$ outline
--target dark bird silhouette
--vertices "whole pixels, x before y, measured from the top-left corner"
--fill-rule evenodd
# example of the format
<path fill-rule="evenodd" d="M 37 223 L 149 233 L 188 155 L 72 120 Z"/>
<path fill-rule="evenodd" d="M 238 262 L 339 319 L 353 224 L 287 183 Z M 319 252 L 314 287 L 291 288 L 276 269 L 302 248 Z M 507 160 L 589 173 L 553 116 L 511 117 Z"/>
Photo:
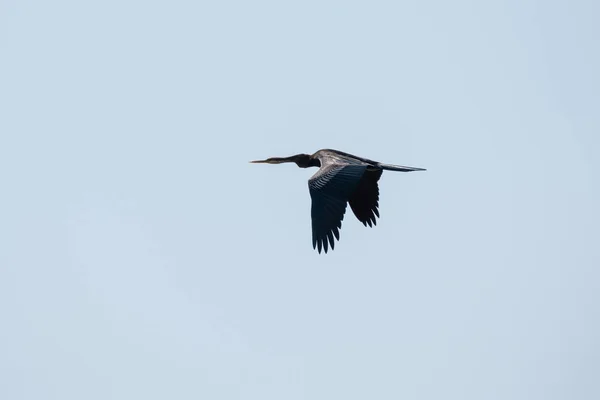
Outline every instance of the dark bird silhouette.
<path fill-rule="evenodd" d="M 311 211 L 313 248 L 318 248 L 319 254 L 323 248 L 326 254 L 329 246 L 334 249 L 334 237 L 339 241 L 341 225 L 348 202 L 357 219 L 365 225 L 371 227 L 376 224 L 376 217 L 379 217 L 379 193 L 378 182 L 384 170 L 407 172 L 416 171 L 424 171 L 426 169 L 386 164 L 334 150 L 328 149 L 322 149 L 311 155 L 301 154 L 283 158 L 269 158 L 265 160 L 250 161 L 253 163 L 259 163 L 278 164 L 290 162 L 296 163 L 300 168 L 319 167 L 319 169 L 308 181 L 312 204 Z"/>

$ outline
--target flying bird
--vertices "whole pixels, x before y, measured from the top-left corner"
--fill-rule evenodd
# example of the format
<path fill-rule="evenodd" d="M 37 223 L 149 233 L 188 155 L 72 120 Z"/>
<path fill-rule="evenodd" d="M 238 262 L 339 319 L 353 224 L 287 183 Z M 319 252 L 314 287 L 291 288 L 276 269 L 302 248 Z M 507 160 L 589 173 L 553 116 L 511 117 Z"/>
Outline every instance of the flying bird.
<path fill-rule="evenodd" d="M 379 193 L 378 182 L 384 170 L 405 172 L 418 171 L 425 171 L 425 169 L 387 164 L 356 156 L 336 150 L 322 149 L 311 155 L 305 154 L 299 154 L 288 157 L 280 158 L 275 157 L 264 160 L 250 161 L 254 163 L 278 164 L 293 162 L 300 168 L 319 167 L 319 170 L 308 180 L 309 190 L 312 201 L 311 211 L 313 248 L 320 253 L 323 248 L 326 254 L 329 246 L 333 251 L 335 242 L 334 237 L 339 241 L 342 222 L 348 202 L 357 219 L 365 225 L 371 227 L 376 224 L 376 217 L 379 217 Z"/>

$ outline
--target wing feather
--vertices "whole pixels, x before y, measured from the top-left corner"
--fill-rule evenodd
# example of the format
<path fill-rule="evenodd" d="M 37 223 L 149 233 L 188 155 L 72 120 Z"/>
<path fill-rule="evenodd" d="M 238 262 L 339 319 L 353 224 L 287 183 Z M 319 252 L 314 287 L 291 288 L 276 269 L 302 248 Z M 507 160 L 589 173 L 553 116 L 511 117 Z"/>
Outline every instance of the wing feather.
<path fill-rule="evenodd" d="M 329 164 L 322 167 L 309 181 L 309 189 L 312 200 L 311 210 L 313 247 L 320 253 L 323 248 L 326 254 L 329 248 L 334 249 L 335 239 L 339 240 L 339 232 L 345 212 L 348 200 L 359 184 L 367 166 L 359 165 Z"/>
<path fill-rule="evenodd" d="M 362 222 L 365 226 L 369 225 L 369 227 L 376 225 L 376 217 L 379 217 L 378 205 L 379 193 L 378 183 L 383 171 L 380 169 L 373 170 L 367 169 L 356 188 L 349 199 L 349 203 L 352 210 L 357 219 Z"/>

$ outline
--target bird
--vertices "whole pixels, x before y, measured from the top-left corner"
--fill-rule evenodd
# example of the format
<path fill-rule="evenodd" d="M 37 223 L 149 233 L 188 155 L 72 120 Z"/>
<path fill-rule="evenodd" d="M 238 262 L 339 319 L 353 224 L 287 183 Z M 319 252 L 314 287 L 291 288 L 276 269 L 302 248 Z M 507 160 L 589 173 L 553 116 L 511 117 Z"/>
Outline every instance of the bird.
<path fill-rule="evenodd" d="M 318 171 L 309 179 L 308 183 L 311 200 L 312 240 L 313 248 L 321 254 L 322 248 L 326 254 L 329 246 L 334 251 L 335 242 L 334 237 L 339 241 L 341 227 L 348 202 L 357 219 L 365 226 L 373 227 L 380 216 L 379 211 L 379 190 L 378 183 L 384 170 L 405 172 L 420 171 L 427 169 L 387 164 L 335 150 L 329 149 L 321 149 L 311 155 L 307 154 L 298 154 L 288 157 L 273 157 L 262 160 L 249 161 L 252 163 L 278 164 L 287 163 L 295 163 L 299 168 L 319 167 Z"/>

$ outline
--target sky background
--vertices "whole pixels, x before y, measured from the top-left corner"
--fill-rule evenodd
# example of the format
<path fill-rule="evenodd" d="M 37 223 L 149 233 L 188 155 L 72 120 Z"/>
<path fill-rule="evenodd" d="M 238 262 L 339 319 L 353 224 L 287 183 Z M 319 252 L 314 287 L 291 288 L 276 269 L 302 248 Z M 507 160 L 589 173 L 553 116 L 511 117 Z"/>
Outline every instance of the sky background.
<path fill-rule="evenodd" d="M 0 8 L 0 398 L 5 399 L 468 399 L 600 399 L 600 77 L 600 4 L 596 1 L 261 1 L 1 1 Z M 252 165 L 248 160 L 313 152 L 322 148 L 333 148 L 384 162 L 427 168 L 427 173 L 384 173 L 381 182 L 380 219 L 376 228 L 364 228 L 348 210 L 335 251 L 321 256 L 312 249 L 308 179 L 314 172 L 291 165 Z"/>

